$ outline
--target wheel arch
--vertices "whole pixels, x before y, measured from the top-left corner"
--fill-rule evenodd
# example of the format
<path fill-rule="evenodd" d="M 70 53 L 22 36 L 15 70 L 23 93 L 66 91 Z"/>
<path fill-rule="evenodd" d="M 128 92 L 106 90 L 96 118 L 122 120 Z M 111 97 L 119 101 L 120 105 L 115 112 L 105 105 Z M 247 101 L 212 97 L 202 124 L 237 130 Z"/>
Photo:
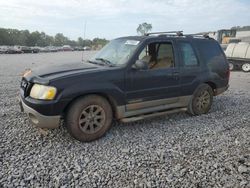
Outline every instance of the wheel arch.
<path fill-rule="evenodd" d="M 115 98 L 110 95 L 106 93 L 100 92 L 92 92 L 94 93 L 90 92 L 92 93 L 87 93 L 79 95 L 73 98 L 70 101 L 63 110 L 63 115 L 65 118 L 65 115 L 69 109 L 70 107 L 74 102 L 75 101 L 79 99 L 80 98 L 85 97 L 91 95 L 97 95 L 101 97 L 102 97 L 107 100 L 111 107 L 113 113 L 113 117 L 116 118 L 118 117 L 117 103 L 115 99 Z"/>
<path fill-rule="evenodd" d="M 211 87 L 213 91 L 213 95 L 215 95 L 217 87 L 215 83 L 211 81 L 208 81 L 203 83 L 206 84 L 210 86 Z"/>

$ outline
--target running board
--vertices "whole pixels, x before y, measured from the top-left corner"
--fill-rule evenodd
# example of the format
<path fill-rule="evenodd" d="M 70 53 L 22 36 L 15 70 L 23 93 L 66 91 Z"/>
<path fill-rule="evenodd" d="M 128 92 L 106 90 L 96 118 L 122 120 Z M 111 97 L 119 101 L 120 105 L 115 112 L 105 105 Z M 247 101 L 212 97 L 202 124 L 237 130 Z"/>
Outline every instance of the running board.
<path fill-rule="evenodd" d="M 121 122 L 125 123 L 141 120 L 154 117 L 160 116 L 164 115 L 169 114 L 180 112 L 184 112 L 187 111 L 187 108 L 176 108 L 178 109 L 166 110 L 168 111 L 155 112 L 148 114 L 144 114 L 137 116 L 129 117 L 121 119 L 120 120 Z"/>

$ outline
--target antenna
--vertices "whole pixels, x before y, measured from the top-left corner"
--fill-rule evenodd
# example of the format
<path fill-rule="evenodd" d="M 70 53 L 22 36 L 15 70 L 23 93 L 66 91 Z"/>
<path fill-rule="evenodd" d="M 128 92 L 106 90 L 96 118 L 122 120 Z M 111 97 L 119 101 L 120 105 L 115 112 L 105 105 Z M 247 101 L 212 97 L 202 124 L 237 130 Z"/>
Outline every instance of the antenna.
<path fill-rule="evenodd" d="M 86 29 L 87 21 L 85 19 L 84 26 L 84 37 L 83 41 L 86 41 Z M 84 49 L 82 52 L 82 63 L 84 60 L 83 59 Z"/>
<path fill-rule="evenodd" d="M 84 41 L 86 38 L 86 27 L 87 23 L 85 19 L 84 28 Z"/>

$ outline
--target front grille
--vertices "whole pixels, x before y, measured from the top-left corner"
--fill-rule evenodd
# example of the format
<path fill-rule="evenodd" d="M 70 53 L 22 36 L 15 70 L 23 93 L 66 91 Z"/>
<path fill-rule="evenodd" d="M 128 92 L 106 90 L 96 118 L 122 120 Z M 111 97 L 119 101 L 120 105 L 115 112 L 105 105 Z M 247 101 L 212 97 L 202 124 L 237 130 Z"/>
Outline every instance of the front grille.
<path fill-rule="evenodd" d="M 31 87 L 32 86 L 30 82 L 29 82 L 24 78 L 22 78 L 21 85 L 21 87 L 24 92 L 24 97 L 27 97 L 29 94 Z"/>

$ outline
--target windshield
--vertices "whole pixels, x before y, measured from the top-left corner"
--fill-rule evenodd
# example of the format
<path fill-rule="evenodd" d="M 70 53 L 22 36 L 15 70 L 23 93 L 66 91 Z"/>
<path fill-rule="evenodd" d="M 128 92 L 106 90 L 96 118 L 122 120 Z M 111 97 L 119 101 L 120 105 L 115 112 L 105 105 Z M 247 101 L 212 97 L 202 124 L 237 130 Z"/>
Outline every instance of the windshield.
<path fill-rule="evenodd" d="M 91 62 L 98 62 L 107 63 L 114 66 L 119 65 L 117 66 L 125 64 L 131 56 L 137 47 L 140 41 L 135 40 L 123 39 L 116 39 L 111 41 L 98 52 L 94 57 L 89 60 Z"/>

